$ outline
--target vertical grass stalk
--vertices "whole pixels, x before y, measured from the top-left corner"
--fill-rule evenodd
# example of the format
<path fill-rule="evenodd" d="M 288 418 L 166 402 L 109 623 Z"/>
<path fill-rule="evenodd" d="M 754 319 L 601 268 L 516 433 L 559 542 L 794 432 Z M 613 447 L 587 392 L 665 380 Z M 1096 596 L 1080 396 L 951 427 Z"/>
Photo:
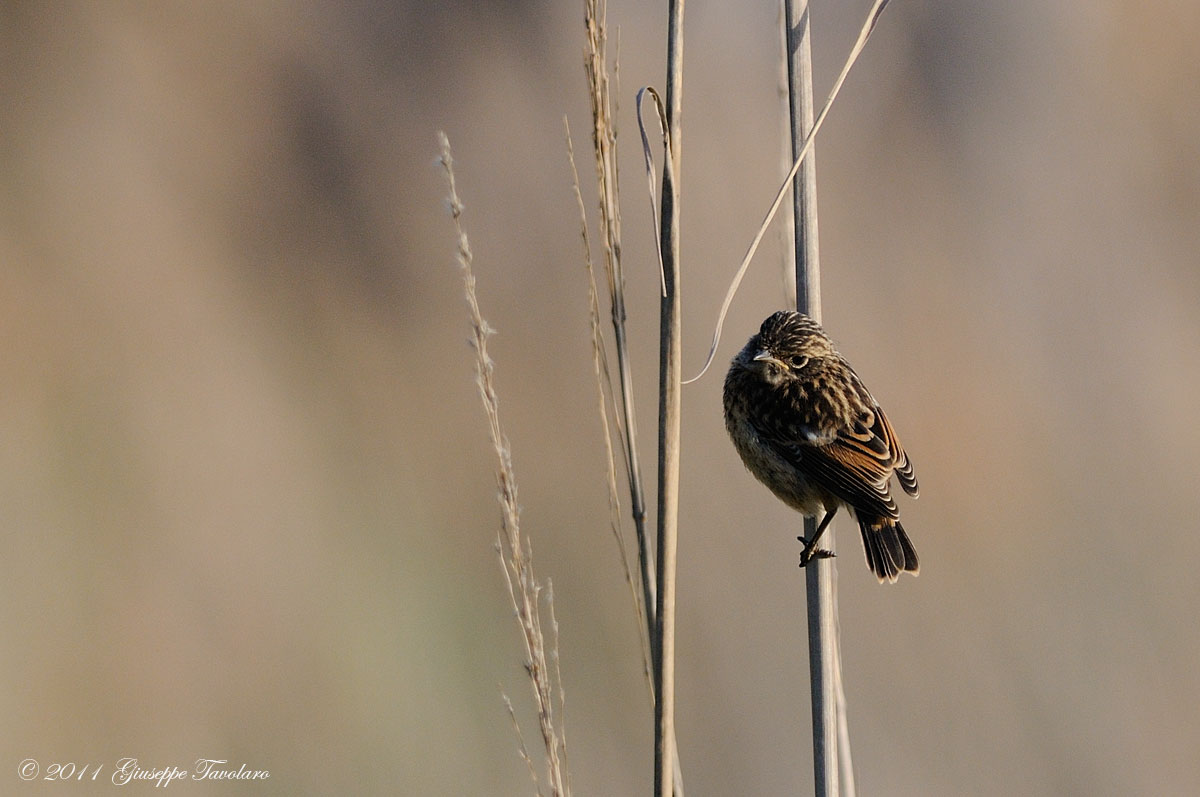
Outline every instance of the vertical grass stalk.
<path fill-rule="evenodd" d="M 819 797 L 832 797 L 839 794 L 837 684 L 837 622 L 834 613 L 833 578 L 834 558 L 812 561 L 805 570 L 806 582 L 815 795 Z M 820 275 L 817 222 L 815 151 L 809 152 L 794 178 L 792 192 L 795 236 L 796 308 L 819 322 L 821 318 Z M 807 0 L 784 0 L 788 39 L 787 56 L 792 157 L 799 159 L 804 142 L 814 124 L 814 103 L 812 81 L 810 9 Z M 816 518 L 807 516 L 804 520 L 804 536 L 810 540 L 816 531 Z"/>
<path fill-rule="evenodd" d="M 664 161 L 660 235 L 663 264 L 664 289 L 660 304 L 659 475 L 657 572 L 658 591 L 656 616 L 655 793 L 656 797 L 671 796 L 674 770 L 674 708 L 675 602 L 681 407 L 681 373 L 679 196 L 680 192 L 683 41 L 682 34 L 684 0 L 670 0 L 669 9 L 666 98 L 668 151 Z"/>

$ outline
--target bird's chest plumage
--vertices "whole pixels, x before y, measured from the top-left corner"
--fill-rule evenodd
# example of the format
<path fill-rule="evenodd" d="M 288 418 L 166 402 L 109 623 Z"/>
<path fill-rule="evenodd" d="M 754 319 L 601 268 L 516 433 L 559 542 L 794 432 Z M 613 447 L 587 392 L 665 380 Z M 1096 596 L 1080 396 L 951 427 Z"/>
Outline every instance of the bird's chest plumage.
<path fill-rule="evenodd" d="M 754 375 L 742 372 L 730 374 L 725 383 L 724 400 L 726 428 L 738 453 L 748 470 L 787 505 L 806 515 L 819 515 L 825 509 L 831 508 L 836 499 L 807 479 L 795 458 L 803 457 L 803 445 L 790 446 L 793 459 L 786 458 L 780 451 L 780 441 L 788 440 L 801 441 L 812 433 L 799 424 L 800 417 L 790 405 L 781 402 L 777 391 Z"/>

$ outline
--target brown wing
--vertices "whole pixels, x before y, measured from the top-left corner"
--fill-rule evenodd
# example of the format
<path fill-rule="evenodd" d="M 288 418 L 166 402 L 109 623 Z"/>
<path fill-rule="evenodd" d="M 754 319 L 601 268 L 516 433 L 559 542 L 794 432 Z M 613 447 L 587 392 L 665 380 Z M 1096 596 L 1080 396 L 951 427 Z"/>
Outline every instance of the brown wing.
<path fill-rule="evenodd" d="M 839 430 L 832 439 L 809 442 L 795 441 L 777 448 L 780 453 L 819 484 L 854 509 L 865 514 L 896 519 L 900 516 L 888 485 L 893 472 L 897 474 L 905 491 L 915 496 L 917 487 L 911 466 L 881 408 L 875 405 L 873 409 L 863 411 L 852 427 Z"/>

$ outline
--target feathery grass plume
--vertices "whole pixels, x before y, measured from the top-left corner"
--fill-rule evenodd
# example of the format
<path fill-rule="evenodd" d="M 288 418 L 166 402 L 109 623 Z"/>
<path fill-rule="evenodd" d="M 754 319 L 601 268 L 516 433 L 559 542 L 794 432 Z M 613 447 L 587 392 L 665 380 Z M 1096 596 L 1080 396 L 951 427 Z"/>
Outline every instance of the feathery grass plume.
<path fill-rule="evenodd" d="M 620 385 L 621 412 L 613 415 L 623 440 L 622 451 L 631 499 L 631 508 L 638 548 L 643 610 L 650 627 L 654 625 L 656 583 L 645 523 L 645 501 L 639 461 L 631 366 L 626 337 L 625 283 L 621 259 L 621 222 L 618 185 L 617 150 L 617 129 L 613 96 L 608 69 L 606 14 L 606 0 L 584 0 L 586 39 L 584 62 L 593 122 L 592 135 L 597 185 L 600 229 Z"/>
<path fill-rule="evenodd" d="M 501 522 L 495 545 L 512 605 L 521 631 L 526 653 L 525 667 L 530 679 L 546 757 L 546 773 L 551 792 L 556 797 L 569 795 L 569 781 L 565 773 L 566 746 L 561 717 L 563 692 L 559 683 L 556 703 L 555 678 L 559 673 L 557 661 L 557 630 L 548 656 L 555 661 L 553 669 L 549 666 L 546 641 L 540 614 L 540 587 L 534 575 L 531 546 L 520 532 L 517 487 L 509 444 L 500 424 L 497 393 L 494 382 L 494 364 L 487 352 L 487 339 L 493 332 L 482 317 L 477 300 L 469 241 L 462 225 L 463 206 L 457 194 L 450 144 L 445 133 L 438 133 L 441 152 L 439 161 L 445 172 L 448 184 L 448 208 L 454 223 L 457 237 L 457 259 L 462 271 L 472 331 L 472 342 L 476 357 L 477 382 L 497 459 L 498 498 L 501 510 Z M 523 740 L 519 736 L 521 756 L 529 761 Z M 540 796 L 542 790 L 535 776 L 535 785 Z M 515 722 L 510 703 L 504 699 Z"/>

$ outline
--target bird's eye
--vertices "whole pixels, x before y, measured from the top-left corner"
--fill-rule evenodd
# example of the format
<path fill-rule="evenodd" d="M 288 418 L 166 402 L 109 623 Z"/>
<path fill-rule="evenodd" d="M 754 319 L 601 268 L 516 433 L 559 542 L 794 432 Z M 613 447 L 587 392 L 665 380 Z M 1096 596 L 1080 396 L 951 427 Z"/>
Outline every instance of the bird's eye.
<path fill-rule="evenodd" d="M 788 359 L 788 365 L 795 370 L 801 370 L 808 362 L 809 358 L 801 355 L 794 355 Z"/>

